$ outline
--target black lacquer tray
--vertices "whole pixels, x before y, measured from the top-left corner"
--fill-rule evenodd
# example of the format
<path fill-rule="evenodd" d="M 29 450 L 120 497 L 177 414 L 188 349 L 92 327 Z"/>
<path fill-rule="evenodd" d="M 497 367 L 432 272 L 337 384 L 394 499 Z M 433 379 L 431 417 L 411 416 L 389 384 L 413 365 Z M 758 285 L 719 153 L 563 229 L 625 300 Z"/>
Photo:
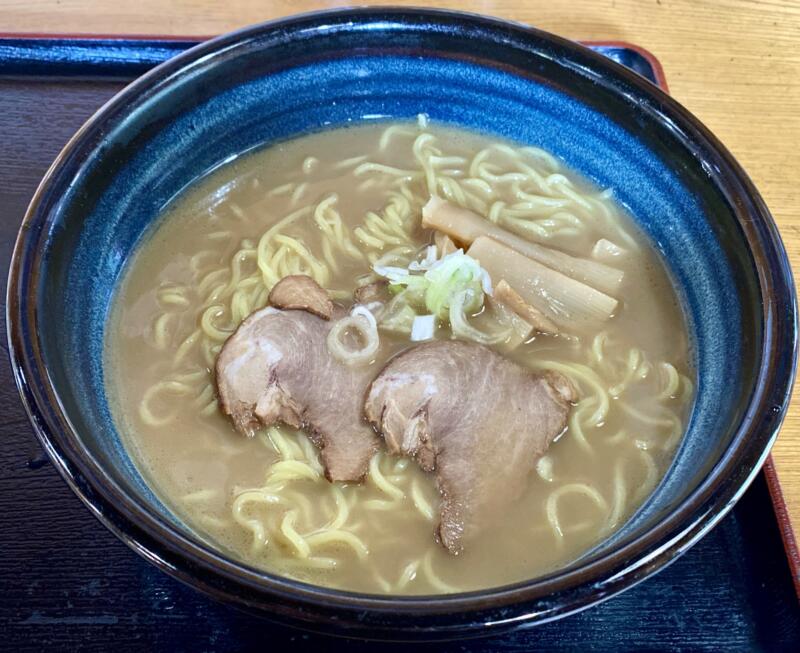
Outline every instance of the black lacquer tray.
<path fill-rule="evenodd" d="M 6 355 L 0 365 L 0 650 L 112 651 L 262 651 L 346 650 L 350 651 L 405 650 L 406 646 L 359 642 L 309 635 L 248 616 L 215 602 L 163 574 L 138 557 L 98 523 L 62 481 L 41 452 L 20 403 Z M 496 638 L 430 645 L 435 651 L 616 651 L 627 650 L 800 651 L 800 609 L 767 482 L 762 473 L 729 516 L 699 544 L 663 572 L 602 605 L 557 622 Z M 40 178 L 69 136 L 108 98 L 137 75 L 193 44 L 190 39 L 0 37 L 0 260 L 5 270 L 22 216 Z M 661 68 L 652 56 L 635 46 L 609 43 L 590 46 L 663 86 Z"/>

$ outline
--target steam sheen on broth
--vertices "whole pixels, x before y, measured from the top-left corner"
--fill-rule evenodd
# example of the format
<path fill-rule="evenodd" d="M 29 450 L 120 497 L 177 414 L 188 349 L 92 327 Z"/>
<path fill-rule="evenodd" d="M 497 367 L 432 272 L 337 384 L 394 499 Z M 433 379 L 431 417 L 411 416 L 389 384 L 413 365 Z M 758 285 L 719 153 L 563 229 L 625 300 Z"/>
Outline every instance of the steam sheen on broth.
<path fill-rule="evenodd" d="M 596 190 L 546 152 L 463 131 L 432 125 L 422 117 L 418 123 L 372 124 L 326 131 L 249 153 L 207 175 L 176 200 L 130 262 L 113 310 L 106 344 L 107 384 L 117 425 L 137 465 L 164 501 L 205 539 L 254 567 L 321 585 L 375 593 L 423 594 L 472 590 L 523 580 L 567 565 L 623 524 L 662 478 L 681 436 L 693 395 L 685 324 L 674 292 L 654 251 L 615 203 L 611 193 Z M 591 332 L 539 335 L 503 355 L 532 370 L 556 370 L 571 379 L 581 397 L 570 412 L 567 428 L 539 462 L 523 496 L 458 556 L 450 555 L 432 535 L 439 501 L 433 477 L 408 459 L 376 453 L 363 483 L 330 483 L 324 477 L 317 450 L 303 433 L 283 426 L 264 428 L 251 440 L 236 433 L 217 405 L 212 374 L 220 347 L 247 315 L 266 305 L 269 288 L 288 274 L 308 274 L 347 307 L 358 284 L 368 279 L 375 261 L 405 266 L 432 237 L 420 225 L 421 209 L 432 194 L 471 210 L 519 236 L 583 258 L 602 257 L 624 273 L 616 315 Z M 381 349 L 373 365 L 376 375 L 391 356 L 411 346 L 407 335 L 381 331 Z M 621 249 L 600 252 L 597 243 L 606 239 Z M 446 322 L 435 334 L 442 339 L 451 337 Z M 483 315 L 470 318 L 480 327 Z"/>

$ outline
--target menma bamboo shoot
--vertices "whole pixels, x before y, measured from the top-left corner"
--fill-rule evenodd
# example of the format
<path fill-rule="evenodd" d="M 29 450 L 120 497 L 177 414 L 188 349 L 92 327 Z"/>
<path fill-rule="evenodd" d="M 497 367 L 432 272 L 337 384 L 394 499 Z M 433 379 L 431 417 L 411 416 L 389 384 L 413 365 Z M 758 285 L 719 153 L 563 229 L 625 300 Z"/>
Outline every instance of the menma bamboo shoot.
<path fill-rule="evenodd" d="M 422 210 L 422 225 L 445 233 L 457 241 L 468 245 L 481 236 L 487 236 L 556 271 L 606 293 L 614 294 L 618 292 L 624 275 L 622 271 L 594 260 L 579 258 L 525 239 L 504 229 L 475 213 L 437 197 L 431 197 Z"/>
<path fill-rule="evenodd" d="M 493 282 L 504 279 L 523 300 L 532 306 L 566 332 L 589 332 L 613 315 L 618 305 L 617 300 L 583 283 L 558 272 L 488 237 L 482 236 L 476 238 L 467 253 L 478 261 L 489 274 Z"/>

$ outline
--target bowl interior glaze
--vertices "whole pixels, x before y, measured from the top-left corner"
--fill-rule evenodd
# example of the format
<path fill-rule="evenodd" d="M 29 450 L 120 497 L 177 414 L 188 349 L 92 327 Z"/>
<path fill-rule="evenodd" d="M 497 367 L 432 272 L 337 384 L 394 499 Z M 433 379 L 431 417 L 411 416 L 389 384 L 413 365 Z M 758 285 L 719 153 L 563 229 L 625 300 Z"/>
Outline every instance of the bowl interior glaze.
<path fill-rule="evenodd" d="M 201 175 L 247 150 L 314 131 L 364 120 L 410 119 L 423 112 L 432 119 L 547 149 L 600 186 L 610 188 L 658 249 L 677 287 L 687 316 L 698 379 L 697 397 L 686 436 L 664 481 L 625 527 L 573 567 L 534 584 L 540 594 L 573 590 L 622 568 L 622 549 L 642 560 L 690 528 L 708 527 L 753 474 L 779 421 L 794 361 L 764 378 L 768 351 L 777 337 L 790 358 L 794 355 L 794 300 L 768 212 L 735 163 L 692 117 L 636 76 L 571 43 L 506 23 L 445 12 L 360 10 L 300 17 L 218 39 L 164 64 L 117 97 L 69 144 L 36 197 L 27 219 L 35 228 L 25 236 L 15 288 L 22 288 L 18 335 L 26 343 L 17 358 L 35 361 L 23 380 L 32 386 L 46 438 L 87 485 L 174 554 L 224 566 L 232 578 L 291 593 L 308 591 L 330 603 L 355 601 L 354 606 L 374 605 L 343 593 L 306 588 L 222 559 L 198 539 L 153 495 L 130 460 L 112 420 L 103 382 L 103 347 L 110 306 L 127 261 L 172 198 Z M 500 606 L 536 598 L 531 583 L 496 592 Z M 486 591 L 453 604 L 464 610 L 492 607 Z M 757 420 L 764 436 L 749 443 L 746 456 L 741 455 L 742 438 Z M 780 411 L 768 416 L 753 402 L 766 391 Z M 775 302 L 780 302 L 789 319 L 775 335 Z M 764 284 L 764 269 L 772 266 L 780 283 Z"/>

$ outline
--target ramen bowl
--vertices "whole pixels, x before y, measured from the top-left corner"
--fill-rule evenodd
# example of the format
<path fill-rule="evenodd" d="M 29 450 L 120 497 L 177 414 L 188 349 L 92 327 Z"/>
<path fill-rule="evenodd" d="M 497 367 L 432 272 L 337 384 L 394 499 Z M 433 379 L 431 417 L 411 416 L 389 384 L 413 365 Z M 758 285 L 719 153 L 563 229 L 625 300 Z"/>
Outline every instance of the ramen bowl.
<path fill-rule="evenodd" d="M 545 622 L 578 611 L 610 597 L 663 568 L 712 528 L 740 497 L 764 461 L 786 411 L 796 360 L 796 302 L 788 261 L 772 218 L 752 183 L 724 147 L 690 113 L 638 75 L 572 42 L 523 26 L 474 15 L 428 10 L 357 9 L 308 14 L 253 27 L 206 42 L 154 69 L 113 98 L 69 142 L 50 169 L 30 205 L 15 248 L 8 290 L 9 344 L 17 382 L 37 436 L 65 480 L 101 522 L 144 558 L 173 576 L 221 600 L 276 620 L 327 633 L 398 640 L 470 637 Z M 596 184 L 611 188 L 659 252 L 679 293 L 688 324 L 699 387 L 686 432 L 668 473 L 647 501 L 622 528 L 567 568 L 513 585 L 466 593 L 418 597 L 368 595 L 323 588 L 264 572 L 232 559 L 196 534 L 159 500 L 134 466 L 113 423 L 104 385 L 103 350 L 110 305 L 126 263 L 140 239 L 170 199 L 205 172 L 257 146 L 348 123 L 385 118 L 408 119 L 422 113 L 438 121 L 546 148 Z"/>

